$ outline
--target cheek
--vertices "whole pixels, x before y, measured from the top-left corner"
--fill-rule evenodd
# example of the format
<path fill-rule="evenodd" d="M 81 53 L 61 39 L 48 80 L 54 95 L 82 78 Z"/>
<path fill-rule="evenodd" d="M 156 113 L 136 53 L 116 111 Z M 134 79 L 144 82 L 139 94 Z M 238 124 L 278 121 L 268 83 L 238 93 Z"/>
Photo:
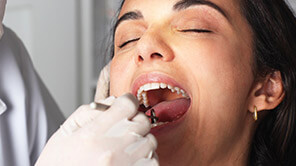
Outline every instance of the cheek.
<path fill-rule="evenodd" d="M 194 88 L 194 99 L 192 115 L 193 120 L 189 123 L 194 123 L 189 126 L 199 126 L 196 131 L 213 130 L 210 132 L 218 132 L 227 129 L 225 125 L 231 126 L 240 123 L 235 117 L 240 117 L 245 115 L 245 103 L 253 81 L 253 76 L 250 63 L 252 58 L 250 53 L 246 51 L 242 52 L 239 50 L 242 50 L 241 45 L 229 42 L 221 42 L 219 40 L 214 42 L 200 42 L 197 44 L 188 43 L 181 52 L 186 52 L 183 50 L 190 50 L 184 59 L 183 63 L 187 64 L 188 71 L 195 71 L 191 73 L 191 78 Z M 218 123 L 211 123 L 214 121 Z M 215 127 L 211 125 L 216 125 Z"/>
<path fill-rule="evenodd" d="M 110 75 L 110 95 L 116 96 L 120 96 L 126 93 L 130 92 L 130 87 L 129 87 L 133 72 L 132 73 L 131 64 L 132 62 L 129 57 L 125 57 L 121 56 L 123 57 L 114 57 L 111 62 Z"/>
<path fill-rule="evenodd" d="M 205 86 L 209 86 L 223 89 L 224 93 L 227 91 L 234 91 L 248 83 L 253 76 L 252 74 L 251 61 L 251 55 L 250 51 L 239 51 L 243 49 L 239 44 L 228 42 L 224 40 L 218 40 L 216 41 L 208 41 L 196 43 L 197 44 L 192 43 L 184 44 L 185 46 L 180 50 L 178 54 L 184 55 L 183 62 L 181 63 L 185 64 L 189 71 L 193 71 L 192 76 L 197 83 Z M 183 54 L 186 53 L 186 55 Z"/>

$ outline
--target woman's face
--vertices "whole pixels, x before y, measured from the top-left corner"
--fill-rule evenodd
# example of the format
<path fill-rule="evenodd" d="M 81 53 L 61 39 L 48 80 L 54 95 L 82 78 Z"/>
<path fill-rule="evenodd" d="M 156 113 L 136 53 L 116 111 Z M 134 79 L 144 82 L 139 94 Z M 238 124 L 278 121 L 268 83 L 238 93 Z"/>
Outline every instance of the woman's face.
<path fill-rule="evenodd" d="M 126 0 L 119 15 L 120 20 L 115 32 L 114 55 L 111 65 L 110 89 L 111 95 L 118 96 L 128 92 L 136 94 L 139 88 L 148 83 L 162 83 L 183 89 L 186 93 L 183 98 L 175 92 L 169 92 L 168 87 L 161 90 L 148 91 L 148 105 L 154 106 L 163 101 L 162 106 L 155 107 L 156 114 L 161 116 L 159 112 L 170 115 L 170 123 L 152 129 L 159 143 L 157 151 L 161 164 L 187 165 L 191 163 L 205 163 L 209 161 L 213 162 L 239 156 L 232 156 L 234 151 L 239 153 L 242 146 L 246 145 L 250 138 L 250 126 L 246 125 L 251 116 L 248 112 L 248 96 L 254 81 L 252 70 L 253 59 L 252 54 L 252 32 L 243 16 L 241 15 L 238 2 L 234 0 L 212 0 L 208 1 L 198 0 Z M 174 116 L 170 113 L 179 114 Z"/>

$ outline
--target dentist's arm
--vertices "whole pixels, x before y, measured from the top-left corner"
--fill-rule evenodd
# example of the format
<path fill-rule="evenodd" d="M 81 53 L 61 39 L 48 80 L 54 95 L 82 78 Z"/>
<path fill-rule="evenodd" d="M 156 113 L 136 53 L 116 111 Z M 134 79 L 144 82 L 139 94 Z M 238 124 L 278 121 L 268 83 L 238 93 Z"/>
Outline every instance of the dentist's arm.
<path fill-rule="evenodd" d="M 138 106 L 138 102 L 136 98 L 130 94 L 127 94 L 116 99 L 114 97 L 110 97 L 103 101 L 100 102 L 105 105 L 112 105 L 106 110 L 100 110 L 94 109 L 87 105 L 81 107 L 69 117 L 61 127 L 50 139 L 38 160 L 36 164 L 38 166 L 42 166 L 89 165 L 87 166 L 98 165 L 108 166 L 111 165 L 159 165 L 154 152 L 157 146 L 156 140 L 152 134 L 149 134 L 150 128 L 150 123 L 148 119 L 144 114 L 137 111 Z"/>

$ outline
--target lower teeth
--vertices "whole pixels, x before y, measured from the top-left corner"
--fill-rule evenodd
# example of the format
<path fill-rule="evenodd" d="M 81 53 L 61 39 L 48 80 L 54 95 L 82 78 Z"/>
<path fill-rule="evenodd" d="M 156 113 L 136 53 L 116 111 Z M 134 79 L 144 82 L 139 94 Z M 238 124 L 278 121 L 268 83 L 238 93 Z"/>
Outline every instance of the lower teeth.
<path fill-rule="evenodd" d="M 163 125 L 168 123 L 170 122 L 156 122 L 158 123 L 151 124 L 151 128 L 152 128 Z"/>

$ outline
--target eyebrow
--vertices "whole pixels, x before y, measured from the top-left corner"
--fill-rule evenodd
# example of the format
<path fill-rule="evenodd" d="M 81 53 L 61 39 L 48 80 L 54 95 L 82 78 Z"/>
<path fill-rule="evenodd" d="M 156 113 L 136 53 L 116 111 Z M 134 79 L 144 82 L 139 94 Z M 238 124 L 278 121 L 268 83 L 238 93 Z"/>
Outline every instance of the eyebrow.
<path fill-rule="evenodd" d="M 229 20 L 229 18 L 225 11 L 217 5 L 215 3 L 205 0 L 181 0 L 174 5 L 173 10 L 180 11 L 180 10 L 184 10 L 190 7 L 197 5 L 206 5 L 210 7 L 211 7 L 216 10 L 220 13 L 228 20 Z M 137 10 L 133 11 L 131 11 L 126 13 L 117 20 L 114 27 L 114 33 L 121 22 L 129 20 L 135 20 L 142 19 L 144 18 L 141 12 Z"/>
<path fill-rule="evenodd" d="M 133 11 L 126 13 L 117 20 L 115 26 L 114 30 L 115 32 L 119 24 L 123 22 L 124 21 L 131 20 L 135 20 L 142 19 L 144 18 L 141 12 L 136 10 L 137 11 Z"/>
<path fill-rule="evenodd" d="M 220 13 L 228 20 L 229 20 L 229 18 L 227 14 L 224 10 L 214 3 L 210 1 L 206 0 L 183 0 L 181 1 L 180 1 L 174 5 L 173 9 L 178 11 L 187 9 L 187 8 L 197 5 L 206 5 L 210 7 L 211 7 L 216 10 Z"/>

